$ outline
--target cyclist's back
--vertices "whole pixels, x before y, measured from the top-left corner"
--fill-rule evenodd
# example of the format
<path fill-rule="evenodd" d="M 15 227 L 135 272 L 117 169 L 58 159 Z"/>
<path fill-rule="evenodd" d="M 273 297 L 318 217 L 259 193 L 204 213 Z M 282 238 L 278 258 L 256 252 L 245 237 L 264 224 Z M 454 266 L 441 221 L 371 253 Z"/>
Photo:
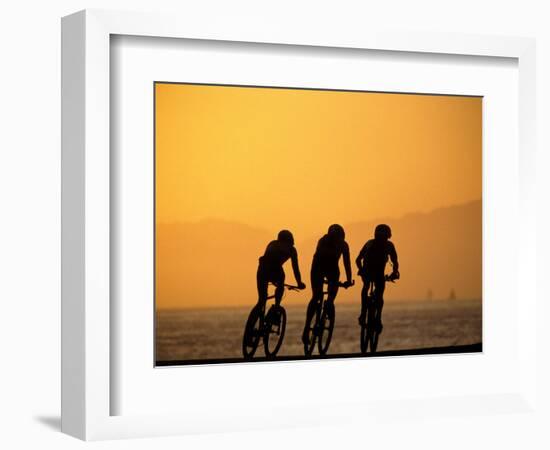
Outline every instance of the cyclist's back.
<path fill-rule="evenodd" d="M 362 269 L 360 275 L 383 276 L 385 271 L 385 268 L 389 258 L 392 257 L 392 260 L 397 260 L 395 247 L 392 241 L 380 239 L 369 239 L 361 250 L 359 256 L 362 260 Z"/>
<path fill-rule="evenodd" d="M 319 271 L 327 275 L 336 275 L 339 271 L 339 259 L 343 254 L 348 262 L 349 260 L 349 247 L 345 240 L 337 239 L 328 234 L 326 234 L 319 239 L 313 259 L 312 264 L 312 271 Z"/>
<path fill-rule="evenodd" d="M 297 254 L 296 248 L 284 242 L 277 240 L 272 240 L 267 246 L 263 256 L 259 257 L 259 265 L 270 271 L 279 269 L 281 270 L 284 263 L 290 258 Z"/>

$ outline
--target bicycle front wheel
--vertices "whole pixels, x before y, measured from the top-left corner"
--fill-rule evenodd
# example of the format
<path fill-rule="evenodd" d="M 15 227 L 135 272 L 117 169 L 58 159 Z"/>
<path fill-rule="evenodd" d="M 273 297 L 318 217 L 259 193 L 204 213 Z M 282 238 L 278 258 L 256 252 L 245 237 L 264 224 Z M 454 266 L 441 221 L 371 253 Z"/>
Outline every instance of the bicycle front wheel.
<path fill-rule="evenodd" d="M 377 330 L 373 330 L 372 334 L 371 332 L 370 343 L 371 349 L 371 353 L 375 353 L 376 352 L 379 339 L 379 333 Z"/>
<path fill-rule="evenodd" d="M 335 314 L 334 305 L 330 303 L 325 303 L 321 317 L 319 327 L 318 351 L 320 355 L 324 355 L 327 353 L 332 337 L 334 328 L 335 320 Z"/>
<path fill-rule="evenodd" d="M 254 355 L 257 349 L 262 332 L 261 310 L 256 305 L 251 311 L 247 320 L 243 337 L 242 346 L 243 355 L 245 359 L 251 359 Z"/>
<path fill-rule="evenodd" d="M 311 317 L 309 322 L 306 326 L 305 335 L 306 338 L 304 342 L 304 352 L 305 356 L 310 356 L 313 352 L 317 339 L 317 334 L 318 336 L 317 330 L 319 327 L 319 313 L 320 312 L 316 311 Z"/>
<path fill-rule="evenodd" d="M 380 317 L 380 305 L 375 302 L 372 307 L 373 312 L 372 316 L 369 320 L 369 326 L 371 330 L 369 334 L 370 348 L 371 353 L 376 353 L 380 335 L 382 329 Z"/>
<path fill-rule="evenodd" d="M 275 357 L 279 350 L 283 342 L 286 326 L 286 311 L 281 305 L 273 305 L 268 312 L 265 319 L 264 349 L 267 357 L 270 358 Z"/>
<path fill-rule="evenodd" d="M 360 342 L 361 354 L 366 354 L 370 345 L 372 353 L 372 345 L 374 330 L 374 325 L 376 310 L 372 296 L 369 296 L 367 302 L 366 310 L 365 315 L 362 319 L 361 327 Z"/>

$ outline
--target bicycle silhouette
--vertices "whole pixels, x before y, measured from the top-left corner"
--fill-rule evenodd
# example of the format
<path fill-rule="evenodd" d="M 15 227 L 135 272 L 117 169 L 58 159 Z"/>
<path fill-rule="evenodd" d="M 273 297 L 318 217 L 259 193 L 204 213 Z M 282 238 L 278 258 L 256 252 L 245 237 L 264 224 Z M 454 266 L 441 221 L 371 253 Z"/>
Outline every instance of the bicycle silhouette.
<path fill-rule="evenodd" d="M 270 358 L 274 358 L 278 352 L 283 342 L 286 328 L 286 311 L 282 305 L 272 304 L 266 315 L 265 313 L 267 301 L 262 304 L 256 304 L 252 309 L 248 317 L 245 327 L 242 344 L 243 355 L 245 359 L 251 359 L 254 355 L 261 339 L 263 339 L 264 349 L 266 357 Z M 289 290 L 296 291 L 300 290 L 298 286 L 285 284 L 284 286 Z M 267 300 L 274 299 L 275 295 L 268 295 Z"/>
<path fill-rule="evenodd" d="M 367 304 L 366 321 L 361 322 L 360 345 L 361 353 L 366 354 L 370 345 L 370 352 L 375 353 L 378 345 L 381 329 L 379 319 L 379 310 L 380 304 L 378 300 L 374 295 L 374 282 L 370 281 L 368 290 Z M 395 280 L 389 275 L 385 275 L 385 281 L 389 281 L 395 284 Z"/>
<path fill-rule="evenodd" d="M 313 352 L 316 342 L 318 346 L 318 351 L 320 355 L 325 355 L 330 345 L 334 328 L 335 318 L 334 302 L 327 302 L 328 291 L 323 291 L 322 298 L 317 302 L 315 312 L 306 327 L 306 333 L 307 339 L 304 343 L 304 352 L 306 356 L 310 356 Z M 341 282 L 337 282 L 339 287 L 347 288 L 354 285 L 354 280 L 351 285 L 347 285 Z M 328 284 L 327 279 L 323 279 L 323 284 Z"/>

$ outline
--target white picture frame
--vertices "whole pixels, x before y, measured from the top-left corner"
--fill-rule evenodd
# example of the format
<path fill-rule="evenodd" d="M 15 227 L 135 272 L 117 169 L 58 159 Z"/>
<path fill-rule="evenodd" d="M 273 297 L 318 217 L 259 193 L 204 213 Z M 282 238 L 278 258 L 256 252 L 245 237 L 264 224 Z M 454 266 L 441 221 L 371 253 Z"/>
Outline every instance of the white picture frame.
<path fill-rule="evenodd" d="M 355 403 L 334 401 L 330 414 L 316 414 L 312 406 L 295 407 L 278 405 L 278 414 L 263 410 L 254 421 L 232 421 L 230 405 L 220 405 L 217 414 L 192 413 L 189 409 L 184 413 L 112 415 L 112 393 L 117 388 L 111 377 L 111 340 L 116 324 L 111 319 L 110 299 L 112 290 L 111 270 L 111 228 L 110 112 L 110 36 L 115 35 L 195 39 L 214 41 L 295 45 L 303 48 L 364 49 L 382 51 L 512 58 L 517 59 L 519 76 L 518 123 L 519 140 L 518 225 L 523 237 L 523 245 L 517 248 L 517 283 L 523 286 L 522 308 L 517 315 L 519 375 L 513 389 L 502 393 L 437 399 L 437 409 L 467 414 L 499 412 L 503 404 L 520 413 L 535 408 L 536 390 L 536 353 L 530 349 L 536 348 L 536 291 L 529 279 L 536 252 L 536 236 L 521 231 L 535 229 L 534 187 L 535 145 L 535 44 L 533 39 L 437 33 L 399 33 L 380 30 L 358 30 L 339 28 L 335 32 L 303 28 L 282 30 L 270 23 L 247 22 L 238 27 L 224 21 L 207 23 L 195 22 L 192 17 L 174 17 L 169 15 L 87 10 L 65 17 L 62 23 L 62 308 L 62 431 L 85 440 L 134 437 L 259 428 L 270 417 L 279 417 L 270 426 L 296 425 L 327 422 L 336 417 L 366 417 L 382 410 L 391 417 L 391 402 Z M 411 399 L 407 407 L 413 414 L 435 399 Z M 273 366 L 264 366 L 263 371 L 275 370 Z"/>

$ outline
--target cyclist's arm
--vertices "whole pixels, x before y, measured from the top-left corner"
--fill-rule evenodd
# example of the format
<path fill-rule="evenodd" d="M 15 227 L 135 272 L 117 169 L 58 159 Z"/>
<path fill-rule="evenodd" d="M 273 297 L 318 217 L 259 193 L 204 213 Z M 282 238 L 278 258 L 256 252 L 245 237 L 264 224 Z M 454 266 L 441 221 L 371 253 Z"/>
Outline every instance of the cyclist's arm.
<path fill-rule="evenodd" d="M 366 250 L 366 243 L 361 250 L 359 254 L 356 259 L 356 264 L 358 268 L 358 269 L 360 273 L 363 269 L 363 262 Z"/>
<path fill-rule="evenodd" d="M 350 283 L 352 282 L 351 264 L 350 259 L 350 255 L 349 248 L 348 244 L 344 242 L 344 246 L 342 256 L 343 254 L 343 258 L 344 266 L 346 274 L 347 282 Z"/>
<path fill-rule="evenodd" d="M 294 275 L 295 278 L 298 285 L 300 285 L 302 282 L 299 266 L 298 261 L 298 257 L 296 249 L 293 246 L 291 253 L 291 262 Z"/>
<path fill-rule="evenodd" d="M 392 242 L 390 246 L 389 255 L 390 259 L 393 266 L 393 272 L 396 273 L 398 272 L 399 266 L 397 253 L 394 245 Z"/>

